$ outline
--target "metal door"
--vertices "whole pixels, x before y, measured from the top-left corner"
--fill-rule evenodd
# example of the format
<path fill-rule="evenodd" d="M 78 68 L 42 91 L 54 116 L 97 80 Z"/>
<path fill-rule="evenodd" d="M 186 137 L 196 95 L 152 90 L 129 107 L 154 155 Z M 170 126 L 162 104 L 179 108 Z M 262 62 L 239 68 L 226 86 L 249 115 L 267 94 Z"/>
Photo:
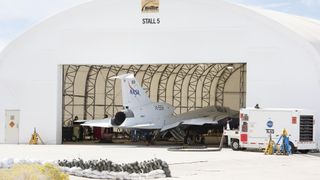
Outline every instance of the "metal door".
<path fill-rule="evenodd" d="M 20 111 L 18 110 L 6 110 L 5 115 L 6 113 L 6 117 L 5 134 L 5 143 L 8 144 L 18 144 L 19 142 L 19 127 Z"/>

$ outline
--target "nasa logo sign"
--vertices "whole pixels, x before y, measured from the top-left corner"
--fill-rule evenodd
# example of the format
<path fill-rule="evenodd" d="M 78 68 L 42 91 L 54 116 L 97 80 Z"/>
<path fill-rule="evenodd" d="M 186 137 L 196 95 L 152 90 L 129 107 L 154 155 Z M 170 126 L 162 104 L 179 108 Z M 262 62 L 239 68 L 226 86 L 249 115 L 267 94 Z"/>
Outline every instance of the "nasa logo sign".
<path fill-rule="evenodd" d="M 273 125 L 273 123 L 270 119 L 267 123 L 267 125 L 270 129 Z"/>
<path fill-rule="evenodd" d="M 134 89 L 130 89 L 130 94 L 135 95 L 140 95 L 140 94 L 139 90 Z"/>
<path fill-rule="evenodd" d="M 134 89 L 130 84 L 129 82 L 130 92 L 129 90 L 130 94 L 137 96 L 135 95 L 140 95 L 140 93 L 138 89 Z"/>

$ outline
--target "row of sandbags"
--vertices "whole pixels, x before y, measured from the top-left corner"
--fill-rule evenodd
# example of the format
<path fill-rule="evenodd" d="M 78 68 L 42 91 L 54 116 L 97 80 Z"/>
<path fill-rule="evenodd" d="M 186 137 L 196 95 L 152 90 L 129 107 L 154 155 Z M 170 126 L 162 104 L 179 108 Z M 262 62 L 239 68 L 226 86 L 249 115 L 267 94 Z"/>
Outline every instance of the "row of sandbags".
<path fill-rule="evenodd" d="M 147 161 L 140 162 L 126 163 L 118 164 L 111 161 L 107 159 L 93 160 L 91 160 L 85 161 L 79 158 L 80 159 L 66 160 L 58 161 L 57 164 L 62 167 L 75 168 L 73 167 L 78 168 L 82 170 L 86 170 L 89 169 L 93 171 L 102 172 L 125 172 L 129 174 L 146 174 L 156 170 L 161 170 L 165 173 L 165 177 L 171 177 L 171 172 L 170 172 L 168 164 L 160 159 L 154 159 Z"/>
<path fill-rule="evenodd" d="M 91 160 L 85 161 L 81 159 L 66 160 L 50 161 L 43 161 L 28 159 L 18 159 L 8 158 L 0 160 L 0 168 L 10 168 L 17 164 L 42 164 L 49 163 L 54 164 L 60 167 L 60 170 L 69 174 L 82 177 L 106 179 L 117 179 L 121 180 L 138 179 L 151 179 L 160 178 L 171 177 L 171 173 L 168 165 L 166 162 L 159 159 L 153 159 L 149 161 L 138 162 L 122 164 L 117 164 L 107 159 L 103 160 Z"/>

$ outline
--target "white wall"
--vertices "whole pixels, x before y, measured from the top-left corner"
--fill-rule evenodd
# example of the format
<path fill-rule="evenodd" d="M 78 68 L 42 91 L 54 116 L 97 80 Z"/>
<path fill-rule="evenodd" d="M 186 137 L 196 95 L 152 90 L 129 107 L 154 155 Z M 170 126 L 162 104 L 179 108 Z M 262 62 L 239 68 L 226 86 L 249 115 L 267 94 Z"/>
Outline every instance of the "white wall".
<path fill-rule="evenodd" d="M 206 63 L 247 62 L 247 106 L 254 106 L 257 102 L 263 107 L 296 107 L 313 109 L 320 118 L 320 83 L 318 79 L 320 70 L 314 63 L 319 64 L 319 54 L 306 40 L 277 23 L 247 9 L 219 1 L 201 0 L 197 1 L 185 0 L 161 0 L 160 14 L 154 15 L 161 18 L 161 25 L 142 25 L 141 20 L 143 16 L 139 11 L 140 2 L 128 0 L 113 0 L 107 1 L 97 0 L 57 15 L 38 25 L 10 44 L 0 56 L 0 120 L 4 118 L 3 109 L 12 108 L 21 110 L 21 127 L 20 137 L 21 143 L 25 143 L 29 140 L 33 127 L 37 127 L 44 141 L 48 143 L 59 143 L 57 132 L 57 112 L 57 96 L 58 86 L 57 69 L 59 64 L 127 64 L 136 63 L 140 64 L 159 63 L 194 63 L 201 62 Z M 4 138 L 0 133 L 0 140 Z"/>

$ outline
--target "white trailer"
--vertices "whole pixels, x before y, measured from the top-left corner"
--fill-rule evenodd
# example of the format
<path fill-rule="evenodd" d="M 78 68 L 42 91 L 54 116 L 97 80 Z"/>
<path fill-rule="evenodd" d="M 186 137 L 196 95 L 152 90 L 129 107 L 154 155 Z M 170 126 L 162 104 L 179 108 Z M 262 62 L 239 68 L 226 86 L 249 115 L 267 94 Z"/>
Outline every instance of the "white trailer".
<path fill-rule="evenodd" d="M 272 138 L 276 143 L 281 135 L 284 128 L 287 130 L 290 143 L 291 147 L 293 147 L 293 151 L 297 150 L 303 153 L 306 153 L 311 150 L 317 149 L 317 146 L 315 136 L 315 121 L 314 114 L 308 110 L 298 109 L 286 109 L 252 108 L 245 108 L 240 110 L 239 125 L 239 129 L 235 130 L 226 130 L 224 135 L 228 137 L 228 143 L 232 148 L 234 150 L 238 150 L 244 148 L 248 148 L 261 149 L 265 148 L 269 140 L 270 135 L 271 133 Z"/>

